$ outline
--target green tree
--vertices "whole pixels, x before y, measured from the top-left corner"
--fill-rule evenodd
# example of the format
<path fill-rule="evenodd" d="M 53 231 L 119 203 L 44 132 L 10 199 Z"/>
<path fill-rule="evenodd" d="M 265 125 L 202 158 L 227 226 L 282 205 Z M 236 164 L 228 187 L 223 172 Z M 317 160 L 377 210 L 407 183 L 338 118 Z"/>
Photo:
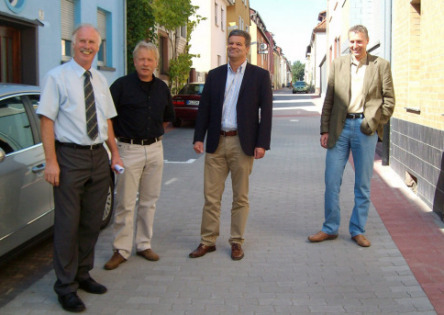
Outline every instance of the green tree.
<path fill-rule="evenodd" d="M 132 53 L 137 43 L 142 40 L 155 43 L 157 40 L 157 35 L 155 31 L 155 23 L 152 5 L 153 0 L 127 0 L 127 62 L 128 72 L 132 72 L 135 70 L 133 60 Z"/>
<path fill-rule="evenodd" d="M 305 69 L 305 64 L 301 63 L 300 61 L 297 61 L 293 63 L 292 68 L 292 74 L 293 82 L 300 81 L 301 81 L 304 79 Z"/>
<path fill-rule="evenodd" d="M 198 56 L 189 54 L 190 45 L 189 44 L 189 40 L 192 32 L 197 24 L 204 18 L 196 14 L 197 6 L 193 6 L 190 0 L 152 0 L 153 13 L 157 24 L 162 26 L 169 31 L 173 55 L 170 61 L 169 74 L 170 78 L 169 82 L 169 86 L 173 95 L 177 92 L 180 87 L 186 83 L 192 63 L 191 58 Z M 187 26 L 187 43 L 183 53 L 177 55 L 177 39 L 178 41 L 176 30 L 185 25 Z M 193 20 L 189 19 L 194 16 Z"/>

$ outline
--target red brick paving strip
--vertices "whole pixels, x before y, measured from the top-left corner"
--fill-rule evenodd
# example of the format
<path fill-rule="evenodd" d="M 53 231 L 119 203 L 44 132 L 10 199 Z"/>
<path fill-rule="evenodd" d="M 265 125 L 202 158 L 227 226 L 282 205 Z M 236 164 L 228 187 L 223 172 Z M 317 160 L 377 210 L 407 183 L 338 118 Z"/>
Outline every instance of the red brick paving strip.
<path fill-rule="evenodd" d="M 400 189 L 392 187 L 383 179 L 382 171 L 385 166 L 381 166 L 381 161 L 375 160 L 375 175 L 373 176 L 371 184 L 371 200 L 393 240 L 404 257 L 415 277 L 423 289 L 438 314 L 444 314 L 444 235 L 440 228 L 436 222 L 437 218 L 433 213 L 424 211 L 419 204 Z"/>

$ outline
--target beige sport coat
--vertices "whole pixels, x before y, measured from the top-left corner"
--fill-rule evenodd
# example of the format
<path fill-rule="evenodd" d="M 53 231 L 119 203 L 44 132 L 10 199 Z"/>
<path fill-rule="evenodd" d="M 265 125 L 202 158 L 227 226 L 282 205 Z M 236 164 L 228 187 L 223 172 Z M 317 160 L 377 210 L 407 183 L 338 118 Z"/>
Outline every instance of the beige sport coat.
<path fill-rule="evenodd" d="M 379 57 L 368 54 L 368 63 L 364 79 L 363 98 L 364 118 L 361 126 L 361 130 L 364 134 L 371 135 L 376 131 L 381 141 L 383 136 L 383 125 L 387 123 L 393 112 L 395 104 L 395 97 L 390 66 L 389 62 Z M 345 122 L 351 95 L 351 55 L 347 55 L 335 59 L 331 65 L 328 80 L 328 85 L 321 116 L 321 134 L 325 133 L 329 133 L 327 148 L 333 148 L 341 133 Z"/>

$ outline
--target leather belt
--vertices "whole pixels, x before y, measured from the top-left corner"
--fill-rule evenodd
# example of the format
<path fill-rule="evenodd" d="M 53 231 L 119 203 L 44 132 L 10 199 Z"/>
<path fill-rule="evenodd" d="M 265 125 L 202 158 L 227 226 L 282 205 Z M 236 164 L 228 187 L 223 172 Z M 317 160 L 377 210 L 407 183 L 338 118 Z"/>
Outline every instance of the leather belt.
<path fill-rule="evenodd" d="M 95 150 L 100 148 L 103 147 L 103 143 L 96 144 L 90 145 L 81 145 L 73 143 L 68 143 L 56 141 L 56 146 L 63 146 L 72 148 L 76 149 L 91 150 Z"/>
<path fill-rule="evenodd" d="M 227 136 L 236 136 L 237 134 L 237 130 L 227 131 L 225 131 L 221 130 L 220 132 L 220 136 L 221 135 L 226 137 Z"/>
<path fill-rule="evenodd" d="M 142 139 L 134 139 L 121 137 L 117 137 L 118 141 L 131 144 L 144 145 L 150 145 L 161 140 L 162 138 L 162 136 L 158 137 L 157 137 Z"/>
<path fill-rule="evenodd" d="M 353 119 L 364 118 L 364 114 L 362 113 L 348 113 L 346 116 L 347 119 Z"/>

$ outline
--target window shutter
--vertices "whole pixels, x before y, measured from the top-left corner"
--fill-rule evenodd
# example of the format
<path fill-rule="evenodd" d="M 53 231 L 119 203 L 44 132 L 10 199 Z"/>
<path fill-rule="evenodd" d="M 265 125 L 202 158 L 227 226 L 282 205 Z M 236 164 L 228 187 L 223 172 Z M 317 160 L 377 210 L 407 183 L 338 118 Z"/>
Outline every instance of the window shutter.
<path fill-rule="evenodd" d="M 69 40 L 71 40 L 72 34 L 74 30 L 74 1 L 70 0 L 61 0 L 61 35 L 62 39 Z"/>
<path fill-rule="evenodd" d="M 98 10 L 97 13 L 97 26 L 102 40 L 106 40 L 106 13 L 101 10 Z"/>

